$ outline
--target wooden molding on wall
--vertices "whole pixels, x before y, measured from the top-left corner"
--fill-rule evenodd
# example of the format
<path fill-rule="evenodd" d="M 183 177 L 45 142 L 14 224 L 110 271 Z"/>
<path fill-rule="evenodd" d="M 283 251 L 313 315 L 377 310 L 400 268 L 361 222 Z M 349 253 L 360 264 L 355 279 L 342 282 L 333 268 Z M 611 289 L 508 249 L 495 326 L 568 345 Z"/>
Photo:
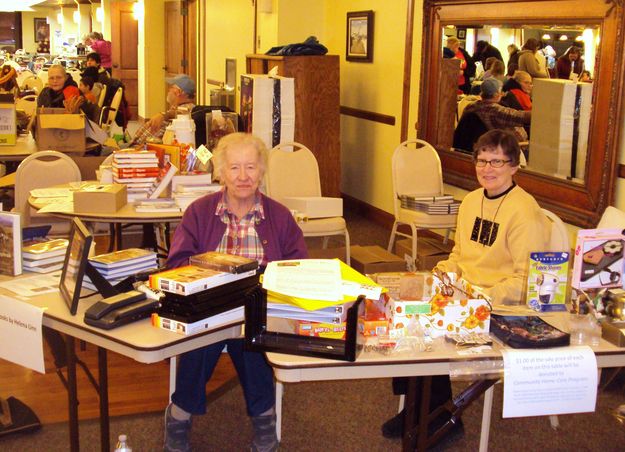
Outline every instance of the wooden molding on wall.
<path fill-rule="evenodd" d="M 395 117 L 393 116 L 383 114 L 364 110 L 354 108 L 345 106 L 340 106 L 340 114 L 355 117 L 362 119 L 378 122 L 389 125 L 395 125 L 396 121 Z"/>
<path fill-rule="evenodd" d="M 623 164 L 618 164 L 617 171 L 617 177 L 621 178 L 625 178 L 625 165 Z"/>

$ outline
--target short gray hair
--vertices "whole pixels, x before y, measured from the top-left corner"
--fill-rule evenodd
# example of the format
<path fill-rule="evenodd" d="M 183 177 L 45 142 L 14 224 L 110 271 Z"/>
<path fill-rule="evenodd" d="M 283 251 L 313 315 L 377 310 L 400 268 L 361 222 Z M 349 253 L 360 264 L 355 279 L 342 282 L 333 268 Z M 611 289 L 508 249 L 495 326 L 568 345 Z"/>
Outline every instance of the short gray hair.
<path fill-rule="evenodd" d="M 220 139 L 218 144 L 213 153 L 213 161 L 214 171 L 219 180 L 223 183 L 223 172 L 227 162 L 227 150 L 231 148 L 236 147 L 251 145 L 256 149 L 259 158 L 261 174 L 261 180 L 264 175 L 267 167 L 268 151 L 264 142 L 256 136 L 246 133 L 239 132 L 229 134 Z"/>

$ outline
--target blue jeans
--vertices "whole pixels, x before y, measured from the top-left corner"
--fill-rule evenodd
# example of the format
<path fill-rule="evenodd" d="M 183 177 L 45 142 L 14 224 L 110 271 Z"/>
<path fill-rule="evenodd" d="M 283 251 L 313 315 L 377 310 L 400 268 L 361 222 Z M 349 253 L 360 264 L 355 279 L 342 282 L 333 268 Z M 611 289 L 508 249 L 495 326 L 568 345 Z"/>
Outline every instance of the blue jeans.
<path fill-rule="evenodd" d="M 171 400 L 179 407 L 192 414 L 206 414 L 206 385 L 212 374 L 225 345 L 237 371 L 245 397 L 248 415 L 254 417 L 263 413 L 275 405 L 275 396 L 273 372 L 262 353 L 244 351 L 244 339 L 229 339 L 203 348 L 191 351 L 180 356 L 176 379 L 176 388 Z"/>

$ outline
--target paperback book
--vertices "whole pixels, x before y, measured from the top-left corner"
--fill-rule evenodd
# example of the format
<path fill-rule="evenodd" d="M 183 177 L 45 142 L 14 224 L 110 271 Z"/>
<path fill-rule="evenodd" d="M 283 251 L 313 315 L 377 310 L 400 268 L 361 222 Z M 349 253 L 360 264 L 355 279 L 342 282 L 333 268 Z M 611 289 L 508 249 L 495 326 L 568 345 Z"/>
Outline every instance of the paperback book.
<path fill-rule="evenodd" d="M 65 256 L 68 244 L 68 239 L 45 239 L 43 240 L 33 240 L 22 244 L 22 255 L 24 259 L 33 260 L 44 259 L 56 256 Z"/>
<path fill-rule="evenodd" d="M 156 260 L 157 257 L 156 252 L 138 248 L 129 248 L 129 249 L 117 251 L 110 253 L 94 256 L 89 258 L 90 263 L 95 267 L 99 269 L 110 270 L 116 268 L 137 264 L 141 262 Z"/>

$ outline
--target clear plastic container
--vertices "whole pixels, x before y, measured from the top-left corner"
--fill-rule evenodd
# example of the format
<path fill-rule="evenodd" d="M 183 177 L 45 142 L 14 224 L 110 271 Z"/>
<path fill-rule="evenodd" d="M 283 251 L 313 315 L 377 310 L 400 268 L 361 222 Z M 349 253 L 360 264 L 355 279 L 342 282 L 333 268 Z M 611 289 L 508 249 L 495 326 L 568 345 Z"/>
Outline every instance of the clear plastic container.
<path fill-rule="evenodd" d="M 118 438 L 118 441 L 115 450 L 115 452 L 132 452 L 132 450 L 128 443 L 126 434 L 120 434 Z"/>
<path fill-rule="evenodd" d="M 573 345 L 579 345 L 598 346 L 601 338 L 601 327 L 594 317 L 595 316 L 589 315 L 571 314 L 569 318 L 570 344 Z"/>

